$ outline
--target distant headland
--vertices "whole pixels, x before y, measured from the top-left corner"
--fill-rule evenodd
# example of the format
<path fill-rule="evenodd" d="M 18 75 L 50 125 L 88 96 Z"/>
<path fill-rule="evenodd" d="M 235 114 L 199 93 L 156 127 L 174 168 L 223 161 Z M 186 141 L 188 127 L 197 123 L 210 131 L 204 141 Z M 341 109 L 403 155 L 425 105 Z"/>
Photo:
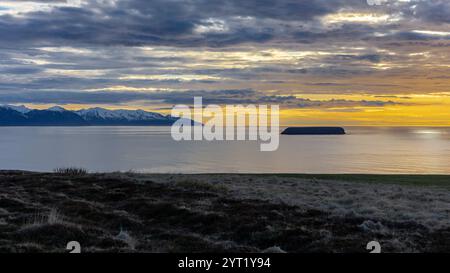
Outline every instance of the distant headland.
<path fill-rule="evenodd" d="M 346 133 L 344 129 L 345 128 L 339 127 L 288 127 L 280 134 L 287 135 L 345 135 Z"/>

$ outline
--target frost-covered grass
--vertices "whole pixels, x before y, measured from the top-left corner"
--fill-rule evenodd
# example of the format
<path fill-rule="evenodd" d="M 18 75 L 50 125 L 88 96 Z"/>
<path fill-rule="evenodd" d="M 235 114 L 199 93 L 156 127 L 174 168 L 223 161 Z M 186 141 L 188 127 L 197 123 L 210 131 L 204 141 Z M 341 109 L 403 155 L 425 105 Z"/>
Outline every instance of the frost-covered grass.
<path fill-rule="evenodd" d="M 450 187 L 450 176 L 376 175 L 243 175 L 221 174 L 223 175 L 191 175 L 189 179 L 196 179 L 197 183 L 209 183 L 216 186 L 224 185 L 232 196 L 239 198 L 264 200 L 296 206 L 306 209 L 317 209 L 339 216 L 351 215 L 374 220 L 401 221 L 411 221 L 425 226 L 431 229 L 450 228 Z M 185 175 L 182 179 L 187 179 Z"/>
<path fill-rule="evenodd" d="M 0 252 L 65 252 L 67 242 L 75 240 L 80 241 L 83 252 L 308 252 L 366 252 L 366 243 L 375 240 L 381 242 L 383 252 L 450 252 L 450 189 L 445 187 L 446 177 L 428 177 L 434 181 L 427 185 L 424 177 L 401 176 L 293 175 L 251 175 L 219 174 L 197 175 L 172 174 L 112 173 L 93 173 L 86 175 L 62 175 L 58 173 L 39 173 L 12 171 L 0 171 Z"/>

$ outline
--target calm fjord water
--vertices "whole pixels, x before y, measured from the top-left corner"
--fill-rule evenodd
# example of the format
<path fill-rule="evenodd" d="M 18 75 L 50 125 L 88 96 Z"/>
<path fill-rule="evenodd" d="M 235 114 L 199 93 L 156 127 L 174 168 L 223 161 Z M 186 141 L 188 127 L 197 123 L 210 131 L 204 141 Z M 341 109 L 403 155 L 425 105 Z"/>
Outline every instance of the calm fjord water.
<path fill-rule="evenodd" d="M 348 134 L 341 136 L 280 136 L 279 150 L 272 152 L 260 152 L 259 143 L 253 141 L 211 142 L 206 141 L 194 142 L 175 142 L 170 135 L 170 127 L 0 127 L 0 169 L 17 169 L 43 171 L 49 171 L 55 168 L 72 166 L 83 167 L 91 171 L 124 171 L 131 170 L 147 172 L 198 173 L 333 173 L 431 173 L 450 174 L 450 128 L 403 127 L 399 128 L 371 127 L 346 127 Z"/>

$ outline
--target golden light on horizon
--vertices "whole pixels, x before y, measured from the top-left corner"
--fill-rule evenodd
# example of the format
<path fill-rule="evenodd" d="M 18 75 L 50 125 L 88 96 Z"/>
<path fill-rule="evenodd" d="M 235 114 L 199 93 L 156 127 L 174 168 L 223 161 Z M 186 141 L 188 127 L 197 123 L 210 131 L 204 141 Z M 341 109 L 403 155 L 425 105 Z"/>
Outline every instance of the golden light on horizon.
<path fill-rule="evenodd" d="M 405 103 L 380 107 L 360 107 L 324 109 L 290 109 L 282 111 L 282 117 L 284 124 L 293 125 L 311 124 L 318 125 L 344 125 L 385 126 L 450 126 L 450 96 L 428 96 L 424 97 L 414 97 L 410 99 L 401 99 L 389 98 L 389 100 Z"/>
<path fill-rule="evenodd" d="M 280 106 L 280 124 L 285 126 L 292 125 L 308 125 L 375 126 L 450 126 L 450 97 L 446 94 L 432 94 L 428 95 L 410 95 L 407 97 L 400 95 L 393 95 L 379 96 L 375 98 L 377 101 L 394 103 L 378 107 L 374 106 L 363 106 L 331 107 L 323 108 L 319 107 L 313 108 L 292 108 Z M 150 105 L 144 103 L 131 105 L 125 104 L 116 105 L 94 104 L 69 104 L 61 105 L 68 110 L 76 110 L 97 107 L 101 107 L 109 109 L 123 109 L 132 110 L 139 109 L 169 114 L 173 105 L 169 105 L 162 102 L 158 103 L 155 102 Z M 348 95 L 304 94 L 297 96 L 306 99 L 310 99 L 316 101 L 339 100 L 356 101 L 374 101 L 374 96 L 366 94 L 360 95 Z M 25 106 L 38 109 L 46 109 L 56 105 L 52 104 L 25 104 Z"/>

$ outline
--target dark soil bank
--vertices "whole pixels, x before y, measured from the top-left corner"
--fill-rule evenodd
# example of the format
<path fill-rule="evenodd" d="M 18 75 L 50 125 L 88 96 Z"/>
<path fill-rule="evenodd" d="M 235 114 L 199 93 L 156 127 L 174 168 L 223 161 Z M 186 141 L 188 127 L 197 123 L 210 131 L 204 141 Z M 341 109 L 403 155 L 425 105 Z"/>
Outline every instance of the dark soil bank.
<path fill-rule="evenodd" d="M 368 220 L 354 216 L 334 216 L 324 211 L 307 209 L 297 206 L 254 199 L 236 198 L 226 187 L 190 180 L 189 176 L 177 175 L 161 175 L 168 183 L 155 182 L 149 177 L 133 174 L 104 174 L 70 175 L 47 173 L 9 172 L 0 172 L 0 252 L 66 252 L 66 244 L 70 241 L 79 241 L 83 252 L 284 252 L 367 252 L 366 244 L 374 239 L 382 243 L 382 252 L 416 251 L 421 252 L 450 252 L 450 229 L 444 229 L 432 231 L 417 223 L 384 221 L 383 225 L 392 231 L 388 233 L 361 228 L 361 223 Z M 244 181 L 232 181 L 237 184 Z"/>

